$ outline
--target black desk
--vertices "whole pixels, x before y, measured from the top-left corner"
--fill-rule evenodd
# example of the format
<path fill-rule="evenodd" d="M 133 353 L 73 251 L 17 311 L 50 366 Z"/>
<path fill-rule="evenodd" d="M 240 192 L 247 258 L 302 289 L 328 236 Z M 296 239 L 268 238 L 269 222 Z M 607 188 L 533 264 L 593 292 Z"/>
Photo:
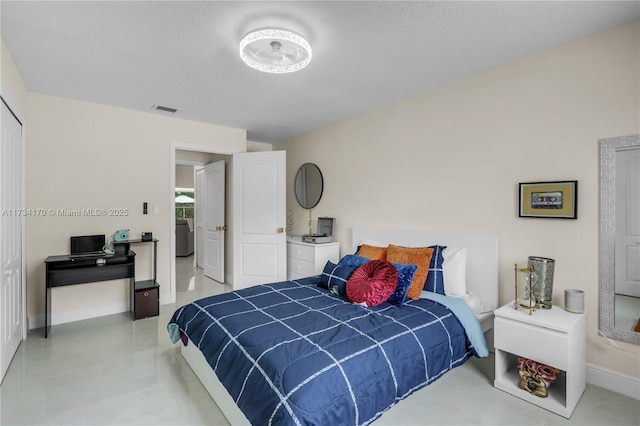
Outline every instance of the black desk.
<path fill-rule="evenodd" d="M 68 255 L 49 256 L 45 261 L 46 267 L 46 292 L 45 315 L 45 327 L 44 338 L 48 337 L 51 325 L 51 289 L 55 287 L 110 280 L 129 278 L 131 288 L 135 283 L 135 252 L 130 251 L 108 255 L 103 255 L 92 257 L 72 257 Z"/>

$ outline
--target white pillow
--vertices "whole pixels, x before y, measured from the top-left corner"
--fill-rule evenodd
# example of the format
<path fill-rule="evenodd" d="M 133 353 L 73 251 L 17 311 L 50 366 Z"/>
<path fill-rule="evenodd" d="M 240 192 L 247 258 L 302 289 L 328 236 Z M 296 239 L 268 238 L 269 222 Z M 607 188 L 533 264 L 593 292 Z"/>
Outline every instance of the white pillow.
<path fill-rule="evenodd" d="M 464 296 L 465 302 L 469 305 L 475 314 L 479 314 L 483 313 L 492 312 L 495 308 L 485 301 L 478 296 L 469 293 Z"/>
<path fill-rule="evenodd" d="M 466 296 L 466 268 L 467 248 L 462 248 L 448 247 L 444 250 L 443 257 L 443 277 L 445 294 L 449 296 L 462 297 Z"/>

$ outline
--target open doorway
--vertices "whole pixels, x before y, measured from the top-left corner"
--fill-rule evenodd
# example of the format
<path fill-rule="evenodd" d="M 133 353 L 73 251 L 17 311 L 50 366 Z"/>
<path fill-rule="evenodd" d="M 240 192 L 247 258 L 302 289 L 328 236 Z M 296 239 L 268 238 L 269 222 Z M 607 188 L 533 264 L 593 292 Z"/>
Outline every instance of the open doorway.
<path fill-rule="evenodd" d="M 231 230 L 226 240 L 228 245 L 222 244 L 220 249 L 225 251 L 224 274 L 219 282 L 227 283 L 235 290 L 266 282 L 274 282 L 286 279 L 286 236 L 284 232 L 286 225 L 286 200 L 285 193 L 286 155 L 284 151 L 261 150 L 262 152 L 236 152 L 232 153 L 210 152 L 205 148 L 173 145 L 171 156 L 171 190 L 170 194 L 171 216 L 171 304 L 176 302 L 176 276 L 175 195 L 176 181 L 175 170 L 176 164 L 197 166 L 219 162 L 225 163 L 225 173 L 229 174 L 224 180 L 231 189 L 225 191 L 224 214 L 218 215 L 224 219 L 216 227 L 223 228 L 222 233 L 227 229 L 225 222 L 229 221 Z M 194 251 L 198 250 L 198 239 L 196 230 Z M 195 199 L 197 224 L 198 198 L 196 194 Z M 208 256 L 210 246 L 206 245 L 204 252 Z"/>
<path fill-rule="evenodd" d="M 198 240 L 198 197 L 196 181 L 196 171 L 203 168 L 207 164 L 222 160 L 228 163 L 233 152 L 221 152 L 212 148 L 204 147 L 183 146 L 175 143 L 172 147 L 171 160 L 171 178 L 170 182 L 171 222 L 170 228 L 171 242 L 171 259 L 170 272 L 171 276 L 170 293 L 170 303 L 176 303 L 178 261 L 183 268 L 185 260 L 188 260 L 193 268 L 197 268 L 198 253 L 202 251 L 202 246 Z M 180 226 L 180 235 L 178 235 L 178 226 Z M 194 200 L 191 204 L 188 199 Z"/>
<path fill-rule="evenodd" d="M 194 173 L 200 166 L 182 165 L 177 158 L 178 163 L 175 168 L 175 178 L 176 182 L 175 193 L 175 208 L 176 256 L 180 258 L 193 257 L 195 249 L 195 188 Z M 194 266 L 198 265 L 194 259 Z"/>

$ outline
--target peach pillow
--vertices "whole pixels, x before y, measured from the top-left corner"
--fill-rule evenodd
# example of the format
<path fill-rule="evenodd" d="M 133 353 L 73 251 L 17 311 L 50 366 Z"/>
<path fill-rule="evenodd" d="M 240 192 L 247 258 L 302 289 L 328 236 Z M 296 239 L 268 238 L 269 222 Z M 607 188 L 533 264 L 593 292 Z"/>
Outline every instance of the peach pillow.
<path fill-rule="evenodd" d="M 360 248 L 356 254 L 359 256 L 367 258 L 373 260 L 385 260 L 387 253 L 387 247 L 383 247 L 373 246 L 365 244 L 361 244 Z"/>
<path fill-rule="evenodd" d="M 386 260 L 393 263 L 410 264 L 417 265 L 418 267 L 415 273 L 407 294 L 407 298 L 414 300 L 418 300 L 423 289 L 433 252 L 433 248 L 410 248 L 402 247 L 390 244 L 387 249 Z"/>

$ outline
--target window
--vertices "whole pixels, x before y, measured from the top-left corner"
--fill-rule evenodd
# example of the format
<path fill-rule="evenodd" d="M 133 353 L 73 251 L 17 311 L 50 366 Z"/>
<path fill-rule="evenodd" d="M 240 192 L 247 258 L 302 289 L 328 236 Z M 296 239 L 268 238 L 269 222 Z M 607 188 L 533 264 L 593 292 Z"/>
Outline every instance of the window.
<path fill-rule="evenodd" d="M 194 191 L 175 191 L 175 214 L 176 218 L 194 218 Z"/>

